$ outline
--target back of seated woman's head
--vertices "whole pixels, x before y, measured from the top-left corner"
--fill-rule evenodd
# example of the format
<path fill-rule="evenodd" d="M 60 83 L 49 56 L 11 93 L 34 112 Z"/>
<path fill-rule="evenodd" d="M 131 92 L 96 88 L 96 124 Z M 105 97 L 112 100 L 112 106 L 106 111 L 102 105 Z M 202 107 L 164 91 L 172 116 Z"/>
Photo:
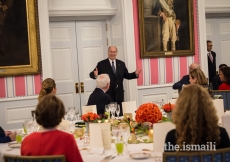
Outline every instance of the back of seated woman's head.
<path fill-rule="evenodd" d="M 194 83 L 201 85 L 207 85 L 208 83 L 207 77 L 205 75 L 201 69 L 194 69 L 188 73 L 190 74 L 190 75 L 192 79 L 196 79 L 196 82 Z"/>
<path fill-rule="evenodd" d="M 42 83 L 42 87 L 39 94 L 38 100 L 40 101 L 42 97 L 54 91 L 55 88 L 56 90 L 56 85 L 55 81 L 51 78 L 49 78 L 45 79 Z"/>
<path fill-rule="evenodd" d="M 224 77 L 224 82 L 228 84 L 230 84 L 230 67 L 226 67 L 228 66 L 224 67 L 218 70 L 221 71 Z"/>
<path fill-rule="evenodd" d="M 173 120 L 176 126 L 176 130 L 177 144 L 182 145 L 184 141 L 187 144 L 206 144 L 206 142 L 216 142 L 217 144 L 220 140 L 220 133 L 218 125 L 219 120 L 212 100 L 206 89 L 201 86 L 197 84 L 192 84 L 184 88 L 179 97 L 175 105 L 175 109 L 173 111 Z"/>
<path fill-rule="evenodd" d="M 49 94 L 45 96 L 44 96 L 38 104 L 35 111 L 36 119 L 37 123 L 41 125 L 45 128 L 52 128 L 58 125 L 59 125 L 63 118 L 65 113 L 65 110 L 63 102 L 53 94 Z"/>

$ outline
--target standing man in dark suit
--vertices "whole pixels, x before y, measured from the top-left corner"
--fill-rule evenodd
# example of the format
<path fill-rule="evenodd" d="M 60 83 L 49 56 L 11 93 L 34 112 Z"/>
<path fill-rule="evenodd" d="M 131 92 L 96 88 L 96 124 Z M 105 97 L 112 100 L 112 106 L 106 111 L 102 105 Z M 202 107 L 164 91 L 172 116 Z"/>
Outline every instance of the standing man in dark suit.
<path fill-rule="evenodd" d="M 212 51 L 212 47 L 213 47 L 212 41 L 208 40 L 207 41 L 207 51 L 208 67 L 209 80 L 209 84 L 211 83 L 214 77 L 215 75 L 216 77 L 216 53 Z"/>
<path fill-rule="evenodd" d="M 88 100 L 88 101 L 87 105 L 96 105 L 97 109 L 97 114 L 104 114 L 105 110 L 105 105 L 107 105 L 111 103 L 112 101 L 111 97 L 105 92 L 108 91 L 108 90 L 110 86 L 110 79 L 108 75 L 109 74 L 100 74 L 102 75 L 98 75 L 96 81 L 96 87 L 92 94 L 90 96 Z"/>
<path fill-rule="evenodd" d="M 179 93 L 182 89 L 182 88 L 189 84 L 190 84 L 189 79 L 189 75 L 185 75 L 181 80 L 177 82 L 173 85 L 173 89 L 178 89 Z M 200 65 L 196 63 L 192 63 L 189 67 L 189 72 L 193 70 L 194 69 L 200 69 Z"/>
<path fill-rule="evenodd" d="M 125 101 L 124 100 L 124 93 L 123 82 L 124 78 L 127 79 L 134 79 L 138 78 L 140 73 L 141 73 L 141 69 L 137 68 L 135 72 L 131 73 L 129 73 L 124 62 L 120 60 L 116 59 L 117 53 L 118 52 L 116 47 L 114 46 L 110 46 L 108 49 L 108 58 L 99 62 L 98 63 L 95 69 L 89 74 L 92 79 L 96 79 L 98 75 L 102 74 L 104 73 L 109 75 L 110 79 L 110 86 L 107 92 L 106 93 L 111 96 L 112 100 L 118 104 L 119 104 L 121 108 L 120 115 L 123 115 L 121 102 Z"/>

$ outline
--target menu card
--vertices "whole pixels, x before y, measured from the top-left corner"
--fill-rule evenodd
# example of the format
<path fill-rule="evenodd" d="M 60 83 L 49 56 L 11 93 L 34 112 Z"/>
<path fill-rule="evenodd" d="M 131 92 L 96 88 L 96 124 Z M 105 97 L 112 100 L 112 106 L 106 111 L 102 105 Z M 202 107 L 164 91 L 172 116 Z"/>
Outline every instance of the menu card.
<path fill-rule="evenodd" d="M 96 105 L 91 105 L 89 106 L 82 106 L 82 114 L 87 114 L 88 112 L 92 112 L 97 114 L 97 112 Z"/>
<path fill-rule="evenodd" d="M 131 101 L 127 102 L 122 102 L 123 115 L 125 113 L 132 113 L 132 115 L 134 118 L 136 114 L 135 111 L 137 110 L 136 101 Z"/>
<path fill-rule="evenodd" d="M 111 134 L 110 123 L 91 123 L 89 124 L 90 140 L 90 147 L 93 148 L 98 148 L 111 149 Z"/>

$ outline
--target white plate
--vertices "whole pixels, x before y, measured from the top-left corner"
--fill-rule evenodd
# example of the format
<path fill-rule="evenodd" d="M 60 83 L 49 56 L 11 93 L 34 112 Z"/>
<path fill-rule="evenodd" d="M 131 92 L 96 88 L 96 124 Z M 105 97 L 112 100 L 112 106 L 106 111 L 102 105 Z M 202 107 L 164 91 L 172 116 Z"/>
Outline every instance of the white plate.
<path fill-rule="evenodd" d="M 130 154 L 130 157 L 134 159 L 145 159 L 150 157 L 151 155 L 147 153 L 132 153 L 134 154 Z"/>
<path fill-rule="evenodd" d="M 21 146 L 21 144 L 19 143 L 9 143 L 9 147 L 14 148 L 20 148 Z"/>

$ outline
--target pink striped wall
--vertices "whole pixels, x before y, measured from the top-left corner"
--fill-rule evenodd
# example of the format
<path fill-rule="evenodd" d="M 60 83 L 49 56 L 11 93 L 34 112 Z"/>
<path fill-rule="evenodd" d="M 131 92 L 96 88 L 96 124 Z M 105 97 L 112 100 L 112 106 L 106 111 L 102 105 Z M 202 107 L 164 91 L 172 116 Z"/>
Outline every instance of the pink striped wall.
<path fill-rule="evenodd" d="M 159 65 L 159 59 L 155 58 L 150 58 L 150 64 L 149 69 L 151 77 L 150 80 L 151 84 L 159 84 L 159 80 L 160 76 L 161 75 L 165 74 L 165 79 L 164 83 L 173 83 L 174 68 L 173 65 L 173 58 L 165 58 L 164 62 L 165 66 L 165 68 L 163 72 L 159 68 L 158 63 Z M 136 53 L 136 61 L 137 67 L 142 67 L 143 70 L 142 62 L 142 60 L 140 57 L 140 51 L 139 44 L 140 46 L 139 32 L 138 13 L 138 4 L 137 0 L 133 0 L 133 5 L 134 29 Z M 197 9 L 197 5 L 196 0 L 193 1 L 194 7 L 194 21 L 195 47 L 195 54 L 193 57 L 194 62 L 200 63 L 199 62 L 199 49 L 198 43 L 199 45 L 198 38 L 198 34 L 199 36 L 198 29 L 198 23 L 196 9 Z M 188 73 L 188 68 L 187 57 L 179 57 L 179 78 L 181 78 Z M 143 80 L 143 73 L 141 74 L 138 80 L 138 86 L 142 86 L 144 81 Z"/>
<path fill-rule="evenodd" d="M 34 83 L 28 84 L 27 85 L 26 76 L 16 76 L 12 77 L 13 83 L 14 84 L 8 84 L 13 87 L 7 87 L 6 85 L 7 83 L 7 78 L 9 77 L 1 77 L 0 80 L 0 98 L 6 98 L 22 96 L 29 96 L 38 94 L 41 88 L 41 75 L 39 74 L 37 75 L 33 75 L 32 78 L 33 76 L 32 82 Z M 27 91 L 27 89 L 34 89 L 33 93 L 32 94 L 28 94 Z M 9 96 L 8 94 L 13 94 L 13 96 Z M 33 87 L 28 87 L 28 85 L 30 85 Z M 7 91 L 11 91 L 10 93 Z M 9 78 L 11 78 L 10 76 Z"/>

